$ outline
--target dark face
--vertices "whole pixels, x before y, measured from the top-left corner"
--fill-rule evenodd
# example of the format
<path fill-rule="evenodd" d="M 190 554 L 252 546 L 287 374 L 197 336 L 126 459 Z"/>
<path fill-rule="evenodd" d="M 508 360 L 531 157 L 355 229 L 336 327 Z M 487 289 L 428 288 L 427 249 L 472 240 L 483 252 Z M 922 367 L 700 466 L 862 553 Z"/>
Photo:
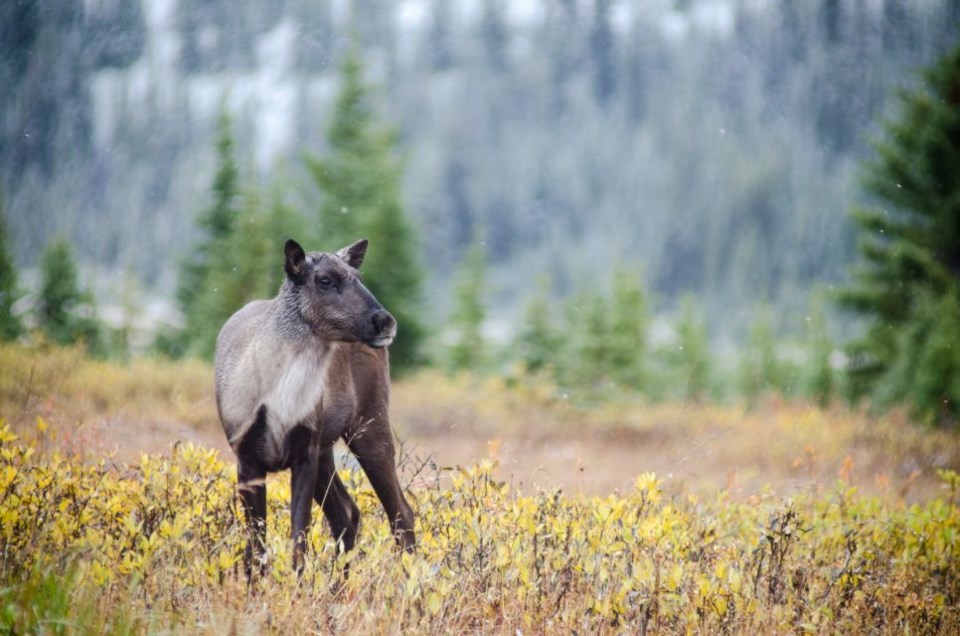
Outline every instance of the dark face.
<path fill-rule="evenodd" d="M 358 270 L 365 254 L 368 241 L 364 239 L 335 253 L 312 252 L 305 254 L 301 246 L 292 240 L 287 242 L 285 267 L 288 279 L 297 287 L 300 313 L 316 334 L 325 340 L 355 342 L 361 342 L 375 348 L 385 347 L 392 342 L 397 330 L 396 320 L 380 304 L 363 284 Z"/>

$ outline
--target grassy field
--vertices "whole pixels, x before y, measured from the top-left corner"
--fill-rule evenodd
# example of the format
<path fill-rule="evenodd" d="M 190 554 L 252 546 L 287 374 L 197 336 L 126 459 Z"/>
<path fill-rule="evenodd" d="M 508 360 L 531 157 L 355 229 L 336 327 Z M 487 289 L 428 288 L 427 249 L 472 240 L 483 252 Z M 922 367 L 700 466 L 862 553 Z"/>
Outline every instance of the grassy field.
<path fill-rule="evenodd" d="M 423 374 L 394 384 L 393 417 L 401 444 L 401 474 L 418 514 L 419 553 L 397 555 L 379 507 L 362 477 L 346 463 L 343 474 L 365 515 L 356 553 L 339 555 L 322 522 L 311 533 L 312 559 L 299 586 L 289 570 L 288 478 L 271 478 L 269 510 L 270 570 L 251 594 L 237 569 L 243 537 L 236 513 L 232 459 L 217 424 L 209 365 L 138 359 L 124 365 L 94 361 L 71 349 L 4 346 L 0 356 L 0 633 L 338 633 L 905 633 L 958 633 L 960 592 L 960 440 L 955 433 L 921 430 L 897 415 L 877 419 L 838 407 L 823 412 L 809 405 L 768 400 L 749 412 L 735 405 L 644 404 L 627 400 L 599 405 L 576 404 L 550 386 Z M 352 573 L 343 583 L 342 568 L 349 559 Z"/>

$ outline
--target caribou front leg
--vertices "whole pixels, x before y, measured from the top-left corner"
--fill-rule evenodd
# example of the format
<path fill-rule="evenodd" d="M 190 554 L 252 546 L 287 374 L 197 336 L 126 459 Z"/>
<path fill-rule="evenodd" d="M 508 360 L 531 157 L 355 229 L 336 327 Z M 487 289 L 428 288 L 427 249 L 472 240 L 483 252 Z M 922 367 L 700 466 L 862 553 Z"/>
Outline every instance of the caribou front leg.
<path fill-rule="evenodd" d="M 266 504 L 266 494 L 265 471 L 252 467 L 241 462 L 238 467 L 238 487 L 247 528 L 247 542 L 244 554 L 244 568 L 248 583 L 252 583 L 255 574 L 262 576 L 265 570 Z"/>
<path fill-rule="evenodd" d="M 378 419 L 370 419 L 362 428 L 347 439 L 348 447 L 357 459 L 368 478 L 386 513 L 393 533 L 398 545 L 406 552 L 414 552 L 416 544 L 413 510 L 404 497 L 398 479 L 395 462 L 395 449 L 388 421 L 383 417 Z"/>
<path fill-rule="evenodd" d="M 299 579 L 302 575 L 304 566 L 304 557 L 307 545 L 307 534 L 311 521 L 311 511 L 316 484 L 319 459 L 319 436 L 315 434 L 312 427 L 299 425 L 290 433 L 289 441 L 291 452 L 291 529 L 293 544 L 293 567 Z"/>

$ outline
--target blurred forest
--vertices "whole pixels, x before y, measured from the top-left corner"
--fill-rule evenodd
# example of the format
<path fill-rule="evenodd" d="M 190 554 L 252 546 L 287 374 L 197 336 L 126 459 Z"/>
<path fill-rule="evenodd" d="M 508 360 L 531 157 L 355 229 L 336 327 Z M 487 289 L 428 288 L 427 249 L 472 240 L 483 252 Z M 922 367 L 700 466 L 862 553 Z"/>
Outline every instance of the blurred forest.
<path fill-rule="evenodd" d="M 395 126 L 404 208 L 415 230 L 427 281 L 423 287 L 424 321 L 433 328 L 465 310 L 454 305 L 476 246 L 483 247 L 484 334 L 506 342 L 532 302 L 635 294 L 647 311 L 678 313 L 677 338 L 700 338 L 764 341 L 764 326 L 806 337 L 811 327 L 810 290 L 843 282 L 855 255 L 856 231 L 848 209 L 866 198 L 857 171 L 883 118 L 896 113 L 892 89 L 919 84 L 918 71 L 957 42 L 960 7 L 958 0 L 649 0 L 289 0 L 263 1 L 18 0 L 0 4 L 0 169 L 11 248 L 28 286 L 51 237 L 68 237 L 106 316 L 137 306 L 138 315 L 174 323 L 177 280 L 204 232 L 197 222 L 215 194 L 217 120 L 225 110 L 232 119 L 240 191 L 312 219 L 325 196 L 305 156 L 325 156 L 343 59 L 357 40 L 379 117 Z M 704 382 L 691 378 L 690 394 L 705 392 Z M 320 234 L 314 248 L 337 249 Z M 630 382 L 642 382 L 644 370 L 633 369 Z M 634 292 L 623 282 L 633 276 L 640 279 Z M 683 361 L 700 378 L 697 359 Z"/>

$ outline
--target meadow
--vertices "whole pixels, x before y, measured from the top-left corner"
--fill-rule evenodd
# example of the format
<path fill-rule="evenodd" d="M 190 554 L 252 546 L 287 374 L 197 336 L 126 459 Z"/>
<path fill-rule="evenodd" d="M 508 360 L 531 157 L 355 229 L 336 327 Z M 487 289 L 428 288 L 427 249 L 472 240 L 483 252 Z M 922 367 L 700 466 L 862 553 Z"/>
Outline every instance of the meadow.
<path fill-rule="evenodd" d="M 417 514 L 419 549 L 415 555 L 398 555 L 376 499 L 360 473 L 344 460 L 342 475 L 364 513 L 356 552 L 341 554 L 316 510 L 307 569 L 299 584 L 290 570 L 288 477 L 270 478 L 268 573 L 249 590 L 240 565 L 244 537 L 238 515 L 233 460 L 217 424 L 209 364 L 143 359 L 123 363 L 89 360 L 80 349 L 5 344 L 0 353 L 0 633 L 598 633 L 947 634 L 960 632 L 960 444 L 955 433 L 918 428 L 897 412 L 879 418 L 838 405 L 825 410 L 771 396 L 750 409 L 736 404 L 648 404 L 628 398 L 597 404 L 579 403 L 549 384 L 422 373 L 394 384 L 392 411 L 401 449 L 401 477 Z"/>

